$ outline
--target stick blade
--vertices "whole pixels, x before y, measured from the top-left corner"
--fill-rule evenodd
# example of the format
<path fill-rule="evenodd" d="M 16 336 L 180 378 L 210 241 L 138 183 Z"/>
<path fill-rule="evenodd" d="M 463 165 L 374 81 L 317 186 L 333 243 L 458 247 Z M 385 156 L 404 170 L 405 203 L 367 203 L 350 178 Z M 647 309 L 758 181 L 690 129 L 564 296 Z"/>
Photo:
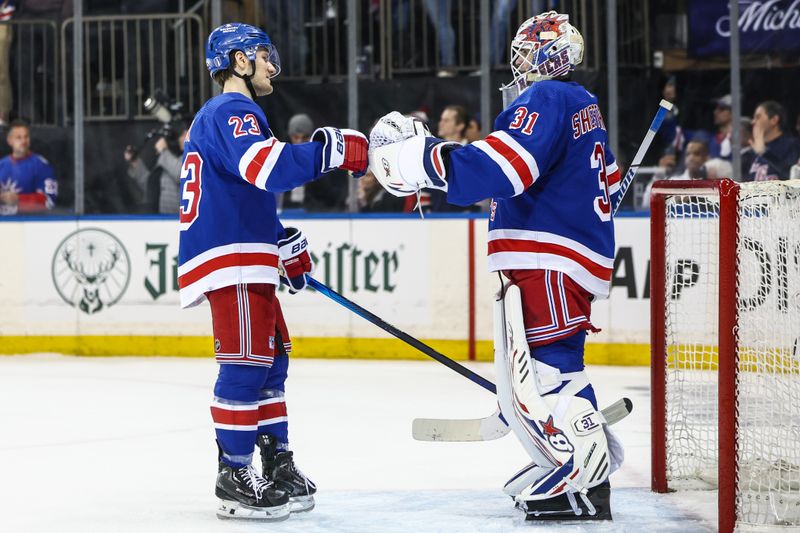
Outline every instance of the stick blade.
<path fill-rule="evenodd" d="M 510 432 L 510 427 L 502 420 L 499 410 L 486 418 L 457 420 L 447 419 L 432 419 L 422 418 L 414 419 L 412 425 L 412 435 L 415 440 L 422 441 L 461 442 L 473 442 L 500 439 Z"/>

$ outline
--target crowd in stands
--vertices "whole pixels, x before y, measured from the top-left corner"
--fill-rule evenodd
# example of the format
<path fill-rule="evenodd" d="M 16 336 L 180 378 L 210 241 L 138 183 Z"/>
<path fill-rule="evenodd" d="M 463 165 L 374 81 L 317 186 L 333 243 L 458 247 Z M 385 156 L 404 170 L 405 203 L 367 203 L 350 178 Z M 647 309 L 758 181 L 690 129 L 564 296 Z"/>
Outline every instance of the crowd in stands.
<path fill-rule="evenodd" d="M 766 100 L 745 111 L 740 124 L 733 124 L 731 95 L 721 95 L 706 104 L 708 114 L 700 123 L 713 123 L 713 130 L 687 129 L 683 124 L 688 123 L 676 104 L 658 134 L 658 142 L 650 151 L 656 157 L 658 172 L 637 178 L 649 184 L 639 204 L 647 207 L 649 185 L 657 179 L 717 179 L 734 177 L 733 156 L 737 151 L 741 156 L 740 181 L 782 180 L 800 177 L 800 115 L 790 124 L 785 107 L 778 101 Z M 0 215 L 50 211 L 58 202 L 58 176 L 46 160 L 31 150 L 31 127 L 17 118 L 9 73 L 9 52 L 13 37 L 12 25 L 2 23 L 21 17 L 26 19 L 45 18 L 61 22 L 71 15 L 72 0 L 0 0 L 0 136 L 5 136 L 9 149 L 0 153 Z M 443 213 L 486 211 L 486 205 L 457 206 L 447 203 L 444 193 L 433 191 L 399 199 L 384 192 L 370 173 L 352 185 L 352 178 L 340 171 L 279 196 L 278 205 L 282 211 L 344 212 L 354 203 L 360 212 Z M 178 210 L 182 145 L 191 117 L 184 116 L 185 123 L 173 135 L 156 135 L 144 150 L 131 146 L 119 155 L 120 146 L 115 149 L 126 188 L 125 212 L 174 215 Z M 476 109 L 454 103 L 432 111 L 426 108 L 404 111 L 427 124 L 435 136 L 464 144 L 478 140 L 491 131 L 479 122 Z M 265 17 L 297 37 L 294 45 L 280 51 L 288 69 L 302 73 L 307 65 L 310 44 L 303 31 L 297 29 L 305 13 L 301 2 L 253 0 Z M 436 31 L 437 70 L 427 75 L 453 76 L 454 49 L 453 10 L 450 0 L 425 0 L 420 8 Z M 123 13 L 130 14 L 177 11 L 177 1 L 145 0 L 114 2 L 107 0 L 87 0 L 85 14 Z M 517 8 L 517 0 L 496 0 L 492 17 L 490 50 L 493 64 L 501 60 L 507 43 L 506 29 L 511 11 Z M 293 143 L 308 142 L 316 123 L 327 124 L 330 117 L 315 115 L 311 109 L 298 108 L 285 126 L 287 140 Z M 409 0 L 397 0 L 392 17 L 399 30 L 407 23 Z M 675 104 L 680 103 L 675 78 L 668 78 L 661 96 Z M 245 14 L 241 0 L 224 2 L 227 17 L 239 18 Z M 732 133 L 736 127 L 740 133 L 740 146 L 734 146 Z M 379 8 L 378 0 L 369 0 L 367 14 Z M 356 197 L 351 203 L 350 192 L 355 191 Z"/>
<path fill-rule="evenodd" d="M 660 143 L 659 171 L 652 176 L 641 200 L 643 208 L 649 206 L 649 190 L 657 179 L 735 179 L 733 168 L 733 153 L 738 150 L 741 163 L 739 180 L 743 182 L 795 179 L 800 177 L 800 116 L 798 114 L 794 132 L 789 125 L 786 110 L 782 104 L 773 100 L 760 101 L 752 111 L 752 116 L 742 116 L 739 124 L 734 124 L 733 119 L 731 94 L 727 94 L 714 99 L 713 117 L 714 131 L 699 130 L 689 131 L 681 128 L 680 111 L 676 104 L 675 78 L 669 78 L 664 85 L 662 96 L 674 105 L 658 134 Z M 732 134 L 735 127 L 739 129 L 740 146 L 734 146 Z"/>

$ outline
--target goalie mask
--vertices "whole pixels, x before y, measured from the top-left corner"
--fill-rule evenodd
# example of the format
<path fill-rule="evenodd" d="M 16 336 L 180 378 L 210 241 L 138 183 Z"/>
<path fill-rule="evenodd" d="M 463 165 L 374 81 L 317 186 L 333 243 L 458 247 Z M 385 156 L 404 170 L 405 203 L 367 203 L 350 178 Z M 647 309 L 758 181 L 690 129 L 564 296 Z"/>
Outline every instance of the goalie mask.
<path fill-rule="evenodd" d="M 511 104 L 522 92 L 535 82 L 565 76 L 582 62 L 584 45 L 582 36 L 569 22 L 569 15 L 549 11 L 526 20 L 520 27 L 511 43 L 510 64 L 514 78 L 508 85 L 501 87 L 504 108 Z"/>

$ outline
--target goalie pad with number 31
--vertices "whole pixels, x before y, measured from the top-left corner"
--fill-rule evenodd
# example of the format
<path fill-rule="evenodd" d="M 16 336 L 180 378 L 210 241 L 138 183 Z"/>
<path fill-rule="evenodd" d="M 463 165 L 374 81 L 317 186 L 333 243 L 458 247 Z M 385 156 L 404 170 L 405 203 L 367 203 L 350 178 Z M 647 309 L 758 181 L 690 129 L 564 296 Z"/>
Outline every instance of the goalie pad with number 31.
<path fill-rule="evenodd" d="M 508 283 L 504 296 L 495 302 L 495 359 L 498 399 L 504 416 L 533 461 L 506 484 L 505 491 L 521 501 L 550 499 L 566 492 L 581 493 L 604 482 L 610 473 L 618 467 L 622 460 L 622 449 L 614 437 L 607 438 L 608 431 L 603 416 L 585 399 L 575 395 L 589 384 L 585 372 L 561 373 L 558 369 L 535 360 L 531 357 L 525 333 L 519 287 Z M 565 383 L 564 387 L 556 393 L 548 394 Z"/>

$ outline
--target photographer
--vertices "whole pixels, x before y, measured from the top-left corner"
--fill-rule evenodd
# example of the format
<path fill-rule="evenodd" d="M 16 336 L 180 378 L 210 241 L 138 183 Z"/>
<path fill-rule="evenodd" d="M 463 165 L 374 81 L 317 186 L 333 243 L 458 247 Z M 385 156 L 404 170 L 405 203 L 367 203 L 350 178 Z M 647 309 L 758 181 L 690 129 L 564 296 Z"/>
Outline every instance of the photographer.
<path fill-rule="evenodd" d="M 152 138 L 157 139 L 153 147 L 157 157 L 154 165 L 150 169 L 139 156 L 139 150 L 131 145 L 127 146 L 124 152 L 124 157 L 128 165 L 127 174 L 131 178 L 134 191 L 136 212 L 168 214 L 176 214 L 180 201 L 179 189 L 183 147 L 188 130 L 188 124 L 182 120 L 182 103 L 171 99 L 162 90 L 157 90 L 153 96 L 145 101 L 143 108 L 161 122 L 160 126 L 150 131 L 145 138 L 145 144 Z"/>
<path fill-rule="evenodd" d="M 188 129 L 185 125 L 180 125 L 175 132 L 160 136 L 154 145 L 154 149 L 157 155 L 156 161 L 151 170 L 142 160 L 134 147 L 129 145 L 124 152 L 124 157 L 128 164 L 128 175 L 133 181 L 137 197 L 136 208 L 138 212 L 157 212 L 161 214 L 176 214 L 179 206 L 179 187 L 182 159 L 183 145 Z"/>

